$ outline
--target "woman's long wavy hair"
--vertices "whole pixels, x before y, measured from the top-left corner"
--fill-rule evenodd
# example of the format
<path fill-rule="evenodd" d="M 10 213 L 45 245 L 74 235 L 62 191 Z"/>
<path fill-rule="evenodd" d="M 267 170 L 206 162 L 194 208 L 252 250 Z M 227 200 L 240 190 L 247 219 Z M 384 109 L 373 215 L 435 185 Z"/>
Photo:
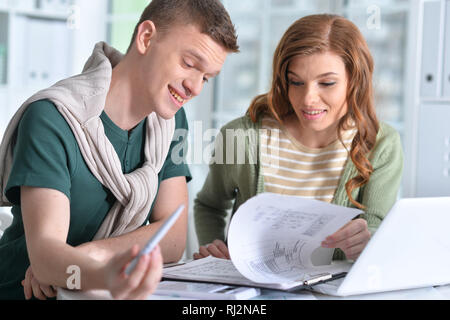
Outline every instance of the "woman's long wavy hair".
<path fill-rule="evenodd" d="M 282 38 L 274 54 L 273 67 L 273 77 L 270 91 L 266 94 L 257 96 L 253 101 L 247 113 L 255 123 L 261 115 L 267 115 L 282 123 L 285 118 L 294 112 L 288 97 L 288 88 L 287 73 L 290 62 L 295 56 L 329 52 L 339 55 L 344 63 L 346 68 L 348 79 L 347 99 L 348 111 L 338 124 L 338 137 L 342 142 L 341 131 L 348 129 L 348 123 L 352 122 L 356 125 L 357 132 L 352 142 L 350 153 L 351 159 L 358 171 L 358 175 L 346 182 L 346 192 L 351 202 L 358 208 L 365 208 L 352 197 L 352 191 L 364 185 L 369 181 L 373 168 L 368 158 L 370 152 L 374 147 L 379 129 L 379 125 L 374 106 L 372 78 L 374 66 L 373 59 L 366 42 L 359 30 L 352 22 L 340 16 L 325 14 L 307 16 L 296 21 L 286 32 Z"/>

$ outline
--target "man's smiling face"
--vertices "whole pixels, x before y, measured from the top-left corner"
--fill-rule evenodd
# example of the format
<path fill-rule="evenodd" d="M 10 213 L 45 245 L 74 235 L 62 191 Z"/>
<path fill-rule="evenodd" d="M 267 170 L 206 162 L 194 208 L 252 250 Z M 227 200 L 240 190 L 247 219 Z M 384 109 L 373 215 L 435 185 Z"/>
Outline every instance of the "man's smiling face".
<path fill-rule="evenodd" d="M 219 73 L 229 53 L 209 36 L 201 32 L 197 26 L 191 24 L 183 25 L 175 24 L 163 33 L 158 33 L 149 40 L 149 44 L 145 51 L 141 51 L 142 59 L 138 77 L 139 85 L 146 102 L 157 114 L 166 119 L 171 119 L 180 108 L 191 99 L 200 94 L 204 84 Z"/>

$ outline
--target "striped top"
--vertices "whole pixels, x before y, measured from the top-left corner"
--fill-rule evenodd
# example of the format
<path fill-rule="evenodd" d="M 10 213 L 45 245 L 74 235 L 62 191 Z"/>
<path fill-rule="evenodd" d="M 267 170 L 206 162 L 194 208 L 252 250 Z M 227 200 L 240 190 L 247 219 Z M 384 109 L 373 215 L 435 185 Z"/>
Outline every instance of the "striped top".
<path fill-rule="evenodd" d="M 299 196 L 328 202 L 332 201 L 348 158 L 352 140 L 356 133 L 356 129 L 347 131 L 342 134 L 343 144 L 337 140 L 325 148 L 315 149 L 304 146 L 297 140 L 281 125 L 275 120 L 266 117 L 262 122 L 262 129 L 260 133 L 261 153 L 261 162 L 263 170 L 265 191 L 274 193 Z"/>

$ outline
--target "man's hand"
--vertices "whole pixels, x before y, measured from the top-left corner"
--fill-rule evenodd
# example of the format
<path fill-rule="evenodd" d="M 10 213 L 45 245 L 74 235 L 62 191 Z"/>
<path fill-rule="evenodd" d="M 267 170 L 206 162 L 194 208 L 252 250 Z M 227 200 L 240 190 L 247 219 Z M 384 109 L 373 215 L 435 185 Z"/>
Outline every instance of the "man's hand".
<path fill-rule="evenodd" d="M 230 259 L 230 256 L 229 251 L 227 246 L 223 241 L 219 240 L 215 240 L 210 244 L 205 246 L 201 246 L 199 249 L 199 253 L 194 253 L 193 258 L 196 260 L 204 258 L 211 255 L 214 257 L 224 259 Z"/>
<path fill-rule="evenodd" d="M 325 239 L 322 243 L 322 247 L 329 248 L 340 248 L 346 255 L 347 259 L 352 260 L 356 260 L 359 256 L 371 238 L 371 234 L 368 228 L 366 220 L 362 219 L 356 219 L 351 221 L 335 233 Z"/>
<path fill-rule="evenodd" d="M 138 263 L 132 272 L 127 276 L 125 270 L 128 265 L 139 253 L 138 246 L 136 245 L 125 253 L 114 256 L 105 267 L 105 281 L 107 287 L 114 299 L 140 300 L 144 300 L 155 291 L 162 277 L 163 261 L 159 245 L 151 253 L 141 256 Z"/>
<path fill-rule="evenodd" d="M 53 287 L 48 285 L 40 284 L 34 276 L 32 270 L 31 265 L 27 270 L 25 275 L 25 279 L 21 282 L 24 289 L 24 294 L 26 299 L 29 300 L 34 296 L 36 298 L 40 300 L 45 300 L 48 298 L 52 298 L 56 297 L 57 292 Z"/>
<path fill-rule="evenodd" d="M 105 267 L 106 282 L 110 291 L 112 296 L 116 299 L 126 299 L 141 300 L 145 299 L 156 290 L 162 275 L 162 258 L 159 246 L 156 247 L 151 254 L 142 256 L 132 273 L 128 276 L 124 273 L 127 266 L 138 253 L 138 246 L 134 246 L 132 249 L 123 254 L 119 254 L 113 257 Z M 31 266 L 26 271 L 25 279 L 22 282 L 25 298 L 28 300 L 34 297 L 40 300 L 56 297 L 57 292 L 52 286 L 40 284 L 33 274 Z"/>

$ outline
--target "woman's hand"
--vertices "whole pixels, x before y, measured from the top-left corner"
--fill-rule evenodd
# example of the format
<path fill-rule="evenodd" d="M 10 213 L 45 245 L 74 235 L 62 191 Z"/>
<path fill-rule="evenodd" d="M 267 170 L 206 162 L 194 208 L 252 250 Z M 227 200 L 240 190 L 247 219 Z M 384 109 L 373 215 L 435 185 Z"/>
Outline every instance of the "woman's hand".
<path fill-rule="evenodd" d="M 211 255 L 214 257 L 224 259 L 230 259 L 230 256 L 229 251 L 227 246 L 223 241 L 219 240 L 214 240 L 211 244 L 199 247 L 199 253 L 194 253 L 193 257 L 195 260 L 204 258 Z"/>
<path fill-rule="evenodd" d="M 38 281 L 34 276 L 31 266 L 29 266 L 25 275 L 25 279 L 21 283 L 24 288 L 24 294 L 26 299 L 29 300 L 34 296 L 36 298 L 40 300 L 45 300 L 48 298 L 52 298 L 56 297 L 57 292 L 52 286 L 41 284 Z"/>
<path fill-rule="evenodd" d="M 139 253 L 138 246 L 136 245 L 125 253 L 114 256 L 108 263 L 105 268 L 105 279 L 107 288 L 110 292 L 114 299 L 144 300 L 155 291 L 161 279 L 162 275 L 163 261 L 159 246 L 158 246 L 149 254 L 141 256 L 138 263 L 132 272 L 127 276 L 124 271 L 128 265 Z"/>
<path fill-rule="evenodd" d="M 322 247 L 329 248 L 337 248 L 341 249 L 349 260 L 356 260 L 359 256 L 371 238 L 371 234 L 368 228 L 366 220 L 360 218 L 351 221 L 335 233 L 325 239 L 322 243 Z"/>

